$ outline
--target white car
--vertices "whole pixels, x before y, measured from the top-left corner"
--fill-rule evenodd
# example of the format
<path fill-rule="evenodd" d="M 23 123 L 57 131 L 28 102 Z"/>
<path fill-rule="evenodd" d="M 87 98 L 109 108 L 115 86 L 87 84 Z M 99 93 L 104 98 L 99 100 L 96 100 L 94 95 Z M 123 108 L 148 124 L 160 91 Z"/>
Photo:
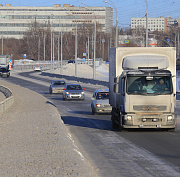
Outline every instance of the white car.
<path fill-rule="evenodd" d="M 34 69 L 34 71 L 40 72 L 41 71 L 41 67 L 40 66 L 36 66 Z"/>
<path fill-rule="evenodd" d="M 49 86 L 49 90 L 50 94 L 55 93 L 62 93 L 65 91 L 63 90 L 66 85 L 66 82 L 63 80 L 53 80 L 51 83 L 50 88 Z"/>
<path fill-rule="evenodd" d="M 93 115 L 97 113 L 111 113 L 112 109 L 112 107 L 109 103 L 109 89 L 99 89 L 95 91 L 91 100 L 92 100 L 91 105 L 92 113 Z"/>

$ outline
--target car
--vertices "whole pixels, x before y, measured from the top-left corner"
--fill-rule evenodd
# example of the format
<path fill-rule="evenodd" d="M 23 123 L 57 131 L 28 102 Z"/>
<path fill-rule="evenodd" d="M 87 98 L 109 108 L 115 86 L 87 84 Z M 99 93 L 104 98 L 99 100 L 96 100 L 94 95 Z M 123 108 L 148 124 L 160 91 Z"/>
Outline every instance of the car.
<path fill-rule="evenodd" d="M 0 76 L 3 77 L 4 76 L 9 77 L 10 76 L 10 72 L 8 68 L 9 67 L 0 67 Z"/>
<path fill-rule="evenodd" d="M 53 80 L 50 85 L 49 89 L 49 93 L 51 94 L 54 93 L 62 93 L 65 91 L 63 90 L 66 84 L 67 83 L 63 80 Z"/>
<path fill-rule="evenodd" d="M 92 113 L 93 115 L 99 113 L 111 113 L 112 109 L 112 107 L 109 103 L 109 89 L 97 89 L 96 92 L 95 90 L 91 99 L 92 100 L 91 103 L 91 107 Z"/>
<path fill-rule="evenodd" d="M 71 60 L 73 59 L 69 60 L 68 59 L 68 63 L 75 63 L 75 60 Z"/>
<path fill-rule="evenodd" d="M 64 87 L 63 100 L 70 100 L 74 99 L 83 100 L 85 99 L 85 94 L 84 92 L 85 88 L 82 88 L 81 85 L 77 84 L 67 84 L 65 88 Z"/>
<path fill-rule="evenodd" d="M 34 69 L 34 71 L 39 72 L 41 72 L 41 67 L 40 66 L 36 66 Z"/>

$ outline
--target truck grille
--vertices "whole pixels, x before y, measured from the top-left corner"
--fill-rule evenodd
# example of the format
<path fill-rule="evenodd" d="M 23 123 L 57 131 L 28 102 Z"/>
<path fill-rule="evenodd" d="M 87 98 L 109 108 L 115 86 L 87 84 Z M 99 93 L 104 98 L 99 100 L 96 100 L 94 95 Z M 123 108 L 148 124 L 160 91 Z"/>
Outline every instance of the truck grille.
<path fill-rule="evenodd" d="M 167 106 L 163 106 L 151 105 L 135 105 L 137 106 L 133 106 L 133 109 L 136 111 L 165 111 L 167 108 Z"/>

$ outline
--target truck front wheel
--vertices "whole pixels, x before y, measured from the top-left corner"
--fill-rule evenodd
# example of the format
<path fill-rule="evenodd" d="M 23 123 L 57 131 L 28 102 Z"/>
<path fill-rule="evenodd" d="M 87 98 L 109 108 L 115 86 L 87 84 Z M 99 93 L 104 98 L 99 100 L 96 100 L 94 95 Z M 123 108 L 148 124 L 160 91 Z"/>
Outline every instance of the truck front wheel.
<path fill-rule="evenodd" d="M 175 132 L 175 128 L 171 128 L 173 129 L 168 129 L 168 132 Z"/>
<path fill-rule="evenodd" d="M 112 123 L 112 129 L 118 129 L 119 128 L 116 120 L 117 119 L 116 116 L 115 117 L 113 110 L 112 113 L 111 119 Z"/>

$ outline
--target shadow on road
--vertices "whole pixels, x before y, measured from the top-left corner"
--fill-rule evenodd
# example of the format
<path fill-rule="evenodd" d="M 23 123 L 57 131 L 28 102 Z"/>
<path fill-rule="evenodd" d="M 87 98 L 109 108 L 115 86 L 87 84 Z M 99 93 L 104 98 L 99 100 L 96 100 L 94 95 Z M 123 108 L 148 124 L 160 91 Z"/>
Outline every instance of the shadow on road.
<path fill-rule="evenodd" d="M 103 120 L 97 119 L 85 118 L 73 116 L 61 116 L 61 118 L 64 122 L 64 124 L 69 125 L 83 127 L 96 129 L 107 130 L 111 130 L 111 121 L 109 120 Z"/>

